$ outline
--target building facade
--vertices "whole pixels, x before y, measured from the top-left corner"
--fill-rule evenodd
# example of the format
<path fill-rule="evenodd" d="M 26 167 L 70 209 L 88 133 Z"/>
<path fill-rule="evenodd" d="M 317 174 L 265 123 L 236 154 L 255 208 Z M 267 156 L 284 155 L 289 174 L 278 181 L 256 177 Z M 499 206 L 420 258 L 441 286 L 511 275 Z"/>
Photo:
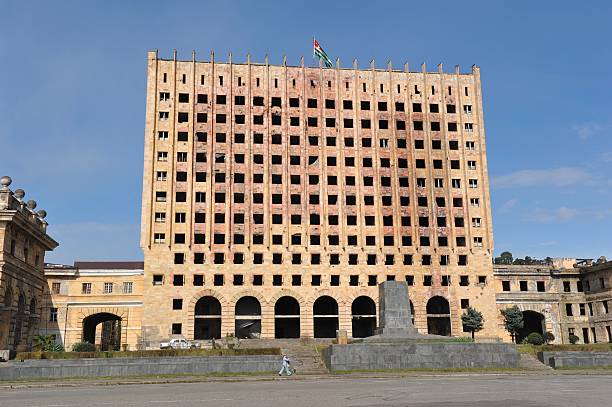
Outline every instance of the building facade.
<path fill-rule="evenodd" d="M 147 330 L 140 327 L 150 325 L 143 315 L 144 304 L 148 301 L 143 296 L 145 281 L 143 262 L 77 262 L 72 266 L 46 264 L 45 269 L 46 285 L 40 324 L 39 334 L 55 336 L 57 342 L 69 350 L 75 342 L 87 341 L 104 350 L 121 349 L 132 350 L 158 346 L 157 340 L 147 338 Z M 531 266 L 517 265 L 493 265 L 494 277 L 492 285 L 495 291 L 497 308 L 492 320 L 497 326 L 496 335 L 509 342 L 512 337 L 504 330 L 501 310 L 516 305 L 523 311 L 525 325 L 517 339 L 518 343 L 531 332 L 552 332 L 555 338 L 553 343 L 570 343 L 569 335 L 577 335 L 578 343 L 611 342 L 612 314 L 609 309 L 612 302 L 612 262 L 568 259 L 553 259 L 552 264 Z M 377 310 L 375 304 L 371 314 L 364 313 L 351 321 L 352 335 L 366 335 L 377 321 Z M 256 315 L 235 315 L 234 320 L 238 320 L 238 335 L 245 335 L 253 332 L 244 329 L 262 322 Z M 415 310 L 415 322 L 424 317 Z M 410 297 L 414 303 L 414 294 L 410 291 Z"/>
<path fill-rule="evenodd" d="M 40 334 L 53 336 L 56 342 L 69 351 L 75 343 L 84 341 L 94 344 L 102 350 L 136 349 L 141 337 L 141 328 L 143 297 L 143 262 L 75 262 L 73 266 L 47 264 L 45 268 L 46 283 L 44 293 L 44 311 L 40 324 Z"/>
<path fill-rule="evenodd" d="M 44 257 L 46 252 L 54 249 L 58 244 L 47 233 L 46 211 L 42 210 L 35 211 L 37 204 L 34 200 L 24 201 L 25 193 L 21 188 L 13 191 L 9 188 L 12 182 L 11 177 L 3 176 L 0 181 L 0 358 L 8 360 L 8 352 L 28 349 L 37 331 L 43 302 L 44 272 Z"/>
<path fill-rule="evenodd" d="M 517 265 L 494 265 L 496 299 L 499 311 L 508 307 L 516 305 L 523 311 L 524 327 L 517 339 L 518 343 L 531 332 L 545 333 L 552 332 L 555 338 L 554 343 L 570 343 L 570 335 L 576 335 L 579 343 L 612 342 L 612 314 L 609 309 L 612 304 L 612 262 L 600 258 L 595 264 L 590 260 L 577 261 L 573 259 L 555 259 L 548 265 L 527 266 Z M 504 331 L 501 313 L 498 313 L 499 333 L 507 340 L 511 339 L 508 333 Z"/>
<path fill-rule="evenodd" d="M 483 312 L 486 322 L 481 336 L 498 336 L 491 255 L 493 246 L 479 67 L 473 67 L 471 73 L 428 71 L 423 64 L 418 72 L 391 69 L 324 68 L 232 62 L 196 61 L 165 60 L 149 52 L 143 186 L 141 245 L 144 251 L 144 285 L 143 336 L 152 341 L 176 335 L 199 339 L 228 335 L 274 337 L 334 337 L 336 329 L 345 329 L 353 337 L 370 335 L 376 325 L 378 284 L 390 278 L 408 281 L 416 328 L 423 333 L 462 335 L 460 314 L 469 305 Z"/>

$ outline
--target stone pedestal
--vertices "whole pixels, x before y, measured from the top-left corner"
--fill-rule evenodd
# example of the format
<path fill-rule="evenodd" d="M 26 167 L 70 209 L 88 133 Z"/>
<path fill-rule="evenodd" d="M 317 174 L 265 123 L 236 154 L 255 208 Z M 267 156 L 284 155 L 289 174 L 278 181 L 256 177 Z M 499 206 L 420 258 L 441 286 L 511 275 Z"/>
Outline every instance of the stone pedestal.
<path fill-rule="evenodd" d="M 348 344 L 348 335 L 346 330 L 337 330 L 336 333 L 337 344 L 344 345 Z"/>
<path fill-rule="evenodd" d="M 403 281 L 385 281 L 379 285 L 379 326 L 376 332 L 378 334 L 374 338 L 388 337 L 405 338 L 416 338 L 421 336 L 412 323 L 412 319 L 411 314 L 407 283 Z"/>

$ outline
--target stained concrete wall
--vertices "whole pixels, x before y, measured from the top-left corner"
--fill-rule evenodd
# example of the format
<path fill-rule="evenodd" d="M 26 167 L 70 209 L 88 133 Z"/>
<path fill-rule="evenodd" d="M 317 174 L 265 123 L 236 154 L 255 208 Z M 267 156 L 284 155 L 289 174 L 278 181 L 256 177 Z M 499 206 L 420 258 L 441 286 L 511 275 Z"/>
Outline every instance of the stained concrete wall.
<path fill-rule="evenodd" d="M 566 351 L 562 352 L 538 352 L 538 359 L 543 363 L 555 368 L 571 368 L 582 367 L 586 368 L 608 366 L 612 366 L 612 352 L 598 352 L 576 351 Z"/>
<path fill-rule="evenodd" d="M 510 344 L 495 343 L 415 343 L 380 343 L 374 344 L 362 343 L 346 345 L 333 345 L 326 349 L 324 356 L 325 363 L 331 371 L 356 370 L 403 369 L 479 368 L 512 368 L 518 366 L 519 355 L 514 346 Z"/>
<path fill-rule="evenodd" d="M 162 375 L 177 374 L 239 373 L 270 372 L 280 369 L 281 357 L 273 356 L 232 356 L 139 358 L 93 359 L 61 360 L 29 360 L 8 362 L 0 365 L 0 380 L 10 380 L 34 378 L 85 377 Z"/>

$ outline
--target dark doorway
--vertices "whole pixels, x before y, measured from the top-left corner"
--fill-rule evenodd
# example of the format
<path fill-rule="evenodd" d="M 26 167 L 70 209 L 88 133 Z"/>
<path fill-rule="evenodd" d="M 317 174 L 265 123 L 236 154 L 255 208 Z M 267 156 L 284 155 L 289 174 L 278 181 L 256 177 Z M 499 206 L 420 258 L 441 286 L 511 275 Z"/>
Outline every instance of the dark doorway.
<path fill-rule="evenodd" d="M 516 339 L 516 343 L 520 343 L 531 333 L 537 333 L 543 336 L 544 330 L 544 322 L 545 320 L 544 315 L 538 312 L 528 310 L 522 312 L 523 316 L 523 328 L 519 330 Z"/>
<path fill-rule="evenodd" d="M 18 302 L 17 313 L 15 314 L 14 325 L 13 345 L 13 349 L 16 349 L 21 342 L 22 336 L 23 325 L 25 321 L 25 309 L 26 305 L 25 298 L 22 293 L 19 297 Z"/>
<path fill-rule="evenodd" d="M 211 296 L 205 296 L 198 300 L 195 306 L 194 319 L 195 317 L 194 328 L 194 339 L 217 339 L 221 338 L 221 304 L 217 299 Z"/>
<path fill-rule="evenodd" d="M 275 338 L 300 338 L 300 307 L 298 302 L 295 298 L 288 296 L 284 296 L 277 300 L 275 304 Z"/>
<path fill-rule="evenodd" d="M 83 321 L 83 326 L 82 341 L 96 345 L 96 347 L 103 351 L 116 351 L 120 350 L 121 344 L 121 317 L 111 313 L 98 313 L 86 317 Z M 98 325 L 101 325 L 101 332 L 98 340 L 96 333 Z"/>
<path fill-rule="evenodd" d="M 249 296 L 245 296 L 238 300 L 235 307 L 235 336 L 242 339 L 252 339 L 259 338 L 261 333 L 261 306 L 259 302 L 255 297 Z"/>
<path fill-rule="evenodd" d="M 589 334 L 588 328 L 582 328 L 583 334 L 583 342 L 584 344 L 588 344 L 590 343 Z"/>
<path fill-rule="evenodd" d="M 428 333 L 434 335 L 451 336 L 451 332 L 450 309 L 448 301 L 443 297 L 439 296 L 435 296 L 429 300 L 426 307 L 427 317 Z"/>
<path fill-rule="evenodd" d="M 338 305 L 335 299 L 329 296 L 322 296 L 315 301 L 313 305 L 314 335 L 315 338 L 335 338 L 338 327 Z"/>
<path fill-rule="evenodd" d="M 374 335 L 376 327 L 376 306 L 374 301 L 370 297 L 364 296 L 360 296 L 354 300 L 351 307 L 352 315 L 352 338 L 361 338 Z"/>

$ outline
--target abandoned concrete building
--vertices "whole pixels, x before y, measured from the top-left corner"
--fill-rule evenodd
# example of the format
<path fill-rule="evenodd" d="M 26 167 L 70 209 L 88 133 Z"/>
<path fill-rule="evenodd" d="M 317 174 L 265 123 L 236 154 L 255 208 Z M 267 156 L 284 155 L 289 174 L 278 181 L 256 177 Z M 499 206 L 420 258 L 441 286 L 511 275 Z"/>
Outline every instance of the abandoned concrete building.
<path fill-rule="evenodd" d="M 577 336 L 580 343 L 601 342 L 612 342 L 612 314 L 609 309 L 612 304 L 612 262 L 601 258 L 596 262 L 589 260 L 563 259 L 553 259 L 552 264 L 532 266 L 506 265 L 494 265 L 496 292 L 496 299 L 499 310 L 516 305 L 523 311 L 524 327 L 517 339 L 518 343 L 531 332 L 552 332 L 556 343 L 570 343 L 570 335 Z M 511 339 L 501 325 L 499 332 L 507 341 Z"/>
<path fill-rule="evenodd" d="M 0 181 L 0 359 L 8 359 L 8 352 L 26 349 L 30 346 L 33 336 L 37 334 L 38 325 L 43 305 L 43 289 L 45 285 L 44 272 L 44 257 L 46 252 L 54 249 L 58 244 L 47 233 L 46 210 L 35 211 L 37 204 L 35 200 L 24 201 L 25 193 L 21 188 L 13 191 L 9 188 L 12 182 L 11 177 L 3 176 Z"/>
<path fill-rule="evenodd" d="M 0 190 L 0 240 L 3 248 L 0 260 L 0 349 L 27 349 L 36 333 L 51 335 L 68 350 L 76 342 L 89 341 L 104 349 L 158 347 L 160 340 L 175 336 L 201 340 L 235 335 L 242 338 L 332 338 L 340 328 L 353 338 L 371 336 L 378 324 L 378 284 L 386 280 L 406 280 L 415 327 L 422 333 L 456 336 L 464 335 L 460 315 L 470 306 L 483 313 L 485 324 L 477 339 L 508 338 L 499 310 L 516 304 L 522 309 L 526 325 L 518 340 L 531 332 L 554 332 L 556 343 L 568 343 L 571 334 L 583 342 L 611 341 L 612 262 L 559 259 L 546 266 L 492 265 L 493 244 L 479 67 L 468 72 L 428 72 L 423 64 L 418 71 L 386 69 L 330 68 L 262 64 L 213 61 L 160 59 L 155 51 L 148 55 L 148 71 L 141 231 L 144 262 L 77 262 L 72 266 L 44 264 L 44 254 L 58 245 L 46 233 L 45 211 L 34 212 L 35 201 L 23 202 L 23 190 L 9 191 L 9 177 L 3 178 Z"/>
<path fill-rule="evenodd" d="M 207 61 L 162 59 L 153 51 L 148 57 L 148 72 L 141 241 L 144 252 L 143 335 L 149 342 L 175 335 L 203 339 L 232 334 L 267 338 L 334 337 L 338 328 L 355 337 L 371 335 L 376 325 L 377 284 L 387 279 L 402 279 L 408 282 L 416 327 L 423 333 L 462 335 L 461 310 L 474 305 L 487 319 L 481 336 L 499 335 L 493 278 L 491 218 L 479 67 L 467 73 L 442 71 L 428 72 L 423 64 L 418 71 L 386 69 L 330 68 L 245 63 Z"/>

